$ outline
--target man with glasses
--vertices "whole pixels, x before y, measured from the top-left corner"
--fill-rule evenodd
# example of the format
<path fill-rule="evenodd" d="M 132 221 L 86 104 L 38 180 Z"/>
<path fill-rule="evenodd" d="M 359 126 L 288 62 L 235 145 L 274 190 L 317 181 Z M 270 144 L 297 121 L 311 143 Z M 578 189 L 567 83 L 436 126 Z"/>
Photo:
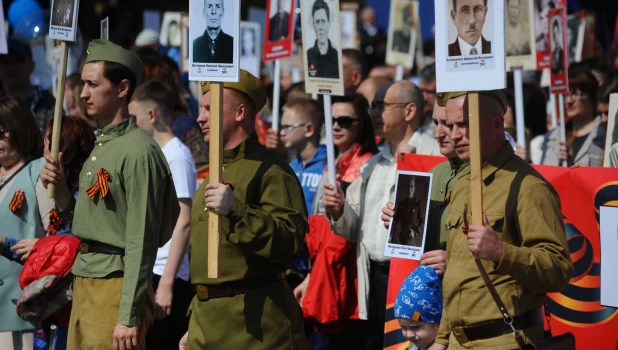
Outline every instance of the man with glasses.
<path fill-rule="evenodd" d="M 319 102 L 309 98 L 295 99 L 284 106 L 279 135 L 285 147 L 296 155 L 289 165 L 296 174 L 301 184 L 308 214 L 312 212 L 312 207 L 319 183 L 326 165 L 326 146 L 319 144 L 321 131 L 324 120 L 323 108 Z M 304 243 L 298 255 L 286 273 L 286 279 L 293 289 L 304 280 L 310 269 L 308 251 Z"/>
<path fill-rule="evenodd" d="M 374 115 L 381 112 L 382 120 L 382 137 L 386 139 L 383 150 L 368 161 L 359 179 L 352 183 L 348 188 L 346 197 L 338 185 L 336 192 L 331 184 L 326 182 L 322 202 L 325 207 L 334 232 L 350 241 L 358 244 L 357 255 L 359 318 L 372 320 L 372 340 L 369 349 L 382 349 L 386 302 L 386 296 L 390 259 L 384 256 L 384 246 L 388 233 L 381 221 L 375 219 L 380 215 L 382 204 L 393 201 L 397 166 L 397 154 L 403 149 L 423 151 L 431 149 L 427 154 L 439 155 L 439 148 L 435 140 L 422 134 L 419 128 L 425 102 L 420 89 L 410 81 L 398 81 L 387 89 L 382 104 L 374 99 L 371 110 Z"/>
<path fill-rule="evenodd" d="M 435 138 L 434 129 L 434 125 L 431 116 L 433 111 L 434 101 L 436 97 L 436 78 L 435 63 L 431 63 L 423 68 L 419 73 L 419 85 L 426 103 L 423 122 L 421 123 L 421 127 L 424 133 Z"/>

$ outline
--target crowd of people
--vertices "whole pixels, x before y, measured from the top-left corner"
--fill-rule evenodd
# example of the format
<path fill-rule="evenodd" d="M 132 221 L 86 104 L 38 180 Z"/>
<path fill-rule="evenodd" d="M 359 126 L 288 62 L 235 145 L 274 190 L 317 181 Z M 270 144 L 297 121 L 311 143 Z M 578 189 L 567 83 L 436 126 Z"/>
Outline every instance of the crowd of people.
<path fill-rule="evenodd" d="M 395 68 L 384 64 L 385 34 L 376 24 L 374 11 L 367 7 L 360 12 L 361 49 L 342 50 L 345 96 L 333 96 L 331 110 L 336 169 L 328 169 L 323 100 L 305 93 L 303 81 L 293 81 L 290 71 L 282 72 L 280 105 L 274 107 L 272 84 L 241 69 L 240 82 L 223 84 L 223 183 L 210 183 L 206 174 L 210 134 L 210 84 L 203 82 L 196 91 L 186 83 L 175 59 L 163 54 L 156 35 L 144 30 L 129 51 L 107 40 L 91 40 L 78 71 L 66 76 L 59 154 L 56 160 L 51 154 L 55 97 L 29 81 L 35 65 L 29 44 L 10 37 L 7 55 L 0 55 L 0 246 L 0 347 L 8 349 L 203 349 L 208 348 L 383 349 L 390 259 L 383 253 L 391 218 L 405 215 L 393 204 L 398 159 L 407 152 L 444 158 L 433 170 L 424 255 L 400 288 L 393 310 L 411 349 L 490 349 L 543 339 L 543 306 L 546 293 L 562 291 L 573 272 L 557 192 L 530 165 L 603 166 L 607 147 L 610 166 L 618 165 L 618 143 L 606 145 L 609 103 L 610 94 L 618 92 L 617 71 L 609 58 L 594 57 L 569 65 L 569 93 L 565 95 L 566 140 L 561 140 L 558 126 L 553 126 L 547 87 L 540 87 L 540 74 L 525 72 L 523 90 L 525 125 L 516 125 L 513 81 L 510 75 L 506 89 L 480 93 L 484 208 L 483 225 L 470 224 L 470 148 L 467 92 L 438 93 L 432 44 L 424 45 L 424 68 L 407 71 L 403 80 L 394 81 Z M 207 276 L 209 211 L 222 216 L 219 278 Z M 514 330 L 505 325 L 473 259 L 479 257 L 513 321 Z M 273 109 L 281 111 L 280 126 L 270 126 Z M 526 140 L 515 140 L 517 128 L 525 128 Z M 56 188 L 52 199 L 47 197 L 50 183 Z M 336 184 L 328 181 L 328 172 L 335 172 Z"/>

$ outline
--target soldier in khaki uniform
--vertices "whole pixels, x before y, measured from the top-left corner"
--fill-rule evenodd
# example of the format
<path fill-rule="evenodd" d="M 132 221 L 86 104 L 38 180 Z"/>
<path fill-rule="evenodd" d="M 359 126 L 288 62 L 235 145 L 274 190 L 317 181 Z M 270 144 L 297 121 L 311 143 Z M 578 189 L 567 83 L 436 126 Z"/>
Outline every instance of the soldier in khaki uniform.
<path fill-rule="evenodd" d="M 204 181 L 194 197 L 191 221 L 191 251 L 190 274 L 197 293 L 191 305 L 189 330 L 181 342 L 188 349 L 308 349 L 303 331 L 301 310 L 282 275 L 297 254 L 307 229 L 307 214 L 301 186 L 293 170 L 280 158 L 259 144 L 254 128 L 256 114 L 266 103 L 265 91 L 261 81 L 242 69 L 239 83 L 224 83 L 223 101 L 223 180 L 227 184 Z M 208 250 L 208 209 L 222 216 L 221 249 L 221 274 L 219 279 L 208 279 L 207 274 Z M 209 141 L 210 85 L 204 82 L 202 89 L 200 122 L 205 141 Z"/>
<path fill-rule="evenodd" d="M 481 131 L 484 225 L 467 225 L 470 219 L 470 175 L 468 169 L 454 186 L 448 218 L 447 268 L 443 282 L 444 302 L 445 308 L 436 342 L 430 349 L 519 349 L 510 327 L 505 324 L 475 265 L 473 253 L 480 258 L 498 293 L 514 320 L 513 325 L 527 341 L 539 341 L 543 336 L 543 322 L 541 306 L 547 293 L 560 291 L 568 284 L 572 271 L 572 264 L 567 246 L 559 199 L 554 189 L 527 163 L 515 155 L 504 134 L 503 119 L 507 103 L 502 91 L 480 92 L 481 117 Z M 459 159 L 469 161 L 467 92 L 451 93 L 445 98 L 448 124 Z"/>
<path fill-rule="evenodd" d="M 63 217 L 74 212 L 72 231 L 81 241 L 80 251 L 71 270 L 74 275 L 72 310 L 68 335 L 68 349 L 133 349 L 145 347 L 145 334 L 153 319 L 154 303 L 151 281 L 157 250 L 169 240 L 180 210 L 170 171 L 163 153 L 152 137 L 138 127 L 134 118 L 129 115 L 128 105 L 136 85 L 143 77 L 143 64 L 136 55 L 107 40 L 93 40 L 88 46 L 86 62 L 81 75 L 84 87 L 81 97 L 85 101 L 89 116 L 96 120 L 99 126 L 99 134 L 90 157 L 81 170 L 79 182 L 80 193 L 76 201 L 64 184 L 60 170 L 52 163 L 47 163 L 41 176 L 56 186 L 55 199 Z"/>

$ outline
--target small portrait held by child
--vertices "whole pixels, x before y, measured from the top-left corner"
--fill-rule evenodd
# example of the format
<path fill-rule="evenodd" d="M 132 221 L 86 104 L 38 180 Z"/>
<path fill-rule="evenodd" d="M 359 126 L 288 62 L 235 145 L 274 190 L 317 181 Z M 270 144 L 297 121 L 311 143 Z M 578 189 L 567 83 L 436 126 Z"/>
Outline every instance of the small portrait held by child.
<path fill-rule="evenodd" d="M 412 343 L 409 350 L 425 350 L 433 344 L 437 334 L 442 314 L 443 306 L 443 299 L 440 285 L 440 281 L 434 269 L 427 266 L 421 265 L 412 272 L 403 283 L 395 301 L 394 310 L 394 314 L 398 321 L 405 338 Z"/>

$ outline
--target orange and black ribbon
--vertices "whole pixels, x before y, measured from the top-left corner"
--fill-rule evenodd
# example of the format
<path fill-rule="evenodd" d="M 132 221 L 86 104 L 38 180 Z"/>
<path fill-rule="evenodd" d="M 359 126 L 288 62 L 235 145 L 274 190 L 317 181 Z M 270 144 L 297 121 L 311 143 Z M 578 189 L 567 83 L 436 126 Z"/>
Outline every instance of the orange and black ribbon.
<path fill-rule="evenodd" d="M 87 189 L 86 193 L 91 199 L 98 193 L 100 193 L 101 198 L 105 198 L 109 191 L 108 183 L 110 179 L 109 173 L 103 167 L 97 171 L 96 177 L 97 176 L 95 183 L 91 187 Z"/>
<path fill-rule="evenodd" d="M 17 189 L 10 203 L 9 204 L 9 209 L 15 214 L 19 215 L 22 211 L 24 206 L 25 200 L 25 195 L 23 190 L 21 189 Z"/>
<path fill-rule="evenodd" d="M 49 220 L 49 225 L 46 229 L 47 232 L 52 236 L 56 235 L 57 232 L 60 228 L 63 222 L 54 209 L 50 209 Z"/>

